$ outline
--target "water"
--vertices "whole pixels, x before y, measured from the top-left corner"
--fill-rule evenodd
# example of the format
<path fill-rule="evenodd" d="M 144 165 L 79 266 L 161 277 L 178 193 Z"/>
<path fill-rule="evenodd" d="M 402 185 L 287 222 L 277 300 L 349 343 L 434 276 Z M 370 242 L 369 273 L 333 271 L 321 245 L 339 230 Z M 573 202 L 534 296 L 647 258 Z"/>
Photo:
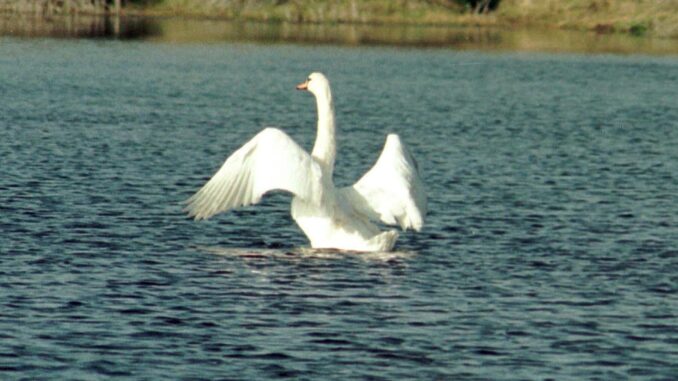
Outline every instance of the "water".
<path fill-rule="evenodd" d="M 107 17 L 82 15 L 40 17 L 34 14 L 0 14 L 0 35 L 20 37 L 99 38 L 129 39 L 171 43 L 250 42 L 271 44 L 282 43 L 343 45 L 356 46 L 380 46 L 384 45 L 422 47 L 441 47 L 477 51 L 602 53 L 668 55 L 678 55 L 677 39 L 633 36 L 621 33 L 603 33 L 582 31 L 519 27 L 513 28 L 407 25 L 349 24 L 308 24 L 244 22 L 182 18 Z"/>
<path fill-rule="evenodd" d="M 678 60 L 674 57 L 481 53 L 444 50 L 197 43 L 174 45 L 167 43 L 3 38 L 0 42 L 0 373 L 2 380 L 40 379 L 201 380 L 234 379 L 533 380 L 671 380 L 678 374 L 678 102 Z M 311 95 L 292 90 L 312 70 L 323 70 L 333 83 L 340 132 L 336 179 L 339 185 L 351 184 L 374 162 L 388 132 L 398 132 L 420 161 L 430 197 L 430 212 L 423 233 L 402 235 L 393 254 L 359 255 L 308 252 L 306 239 L 288 217 L 289 196 L 273 195 L 259 205 L 198 223 L 183 217 L 180 202 L 197 190 L 229 154 L 266 125 L 280 126 L 305 147 L 313 144 L 314 104 Z"/>

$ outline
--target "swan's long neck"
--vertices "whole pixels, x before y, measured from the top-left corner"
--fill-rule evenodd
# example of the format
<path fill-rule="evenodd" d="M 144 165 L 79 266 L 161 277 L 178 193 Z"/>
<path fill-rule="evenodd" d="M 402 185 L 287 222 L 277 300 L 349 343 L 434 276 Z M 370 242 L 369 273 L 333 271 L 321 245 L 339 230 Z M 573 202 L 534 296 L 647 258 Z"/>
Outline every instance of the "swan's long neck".
<path fill-rule="evenodd" d="M 335 122 L 334 115 L 334 108 L 331 94 L 328 90 L 326 95 L 316 96 L 318 114 L 317 137 L 313 148 L 312 155 L 324 168 L 325 173 L 331 177 L 332 176 L 336 154 Z"/>

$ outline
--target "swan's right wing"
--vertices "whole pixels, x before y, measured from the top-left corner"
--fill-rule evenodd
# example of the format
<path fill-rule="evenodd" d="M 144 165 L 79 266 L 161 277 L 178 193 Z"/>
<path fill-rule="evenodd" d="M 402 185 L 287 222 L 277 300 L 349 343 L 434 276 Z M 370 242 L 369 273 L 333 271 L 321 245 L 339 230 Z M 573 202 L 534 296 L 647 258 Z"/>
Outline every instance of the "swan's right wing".
<path fill-rule="evenodd" d="M 397 134 L 389 134 L 382 152 L 374 166 L 357 182 L 353 186 L 342 188 L 341 192 L 345 199 L 350 203 L 354 210 L 373 220 L 381 220 L 384 224 L 395 225 L 400 225 L 403 230 L 410 228 L 419 231 L 423 224 L 424 217 L 427 211 L 427 201 L 424 186 L 419 176 L 417 165 L 415 160 L 401 142 Z"/>
<path fill-rule="evenodd" d="M 282 190 L 290 192 L 300 198 L 312 201 L 319 197 L 321 170 L 312 157 L 283 132 L 274 128 L 266 128 L 230 156 L 209 181 L 196 193 L 186 201 L 187 205 L 185 209 L 189 215 L 197 220 L 208 218 L 216 214 L 234 208 L 258 203 L 265 193 L 274 190 Z"/>

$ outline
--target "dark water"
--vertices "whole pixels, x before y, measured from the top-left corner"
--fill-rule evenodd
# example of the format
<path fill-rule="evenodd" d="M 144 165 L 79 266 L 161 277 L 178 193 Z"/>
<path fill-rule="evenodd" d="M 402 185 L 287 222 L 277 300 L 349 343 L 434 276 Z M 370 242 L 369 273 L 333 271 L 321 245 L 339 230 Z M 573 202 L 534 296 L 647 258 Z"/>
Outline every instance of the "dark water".
<path fill-rule="evenodd" d="M 678 372 L 678 59 L 635 56 L 459 53 L 447 50 L 273 46 L 222 43 L 173 45 L 135 42 L 1 38 L 0 44 L 0 379 L 214 380 L 218 379 L 373 380 L 672 380 Z M 402 235 L 393 255 L 313 254 L 302 249 L 308 242 L 288 217 L 289 196 L 273 195 L 258 206 L 197 223 L 183 217 L 180 204 L 216 170 L 226 156 L 266 125 L 280 126 L 307 148 L 313 140 L 314 104 L 310 95 L 292 90 L 312 70 L 323 70 L 333 82 L 341 136 L 336 182 L 349 185 L 373 163 L 388 132 L 399 132 L 422 164 L 430 196 L 430 213 L 423 233 Z"/>

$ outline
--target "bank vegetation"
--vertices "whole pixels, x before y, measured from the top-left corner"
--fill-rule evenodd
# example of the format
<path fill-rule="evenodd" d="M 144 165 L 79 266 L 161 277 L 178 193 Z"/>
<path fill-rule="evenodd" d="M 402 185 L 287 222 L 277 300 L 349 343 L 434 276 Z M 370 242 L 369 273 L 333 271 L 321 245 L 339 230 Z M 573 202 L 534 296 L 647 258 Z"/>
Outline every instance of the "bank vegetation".
<path fill-rule="evenodd" d="M 0 11 L 42 14 L 68 14 L 77 13 L 191 17 L 253 21 L 304 23 L 357 23 L 468 26 L 521 27 L 533 27 L 590 30 L 602 33 L 612 33 L 619 32 L 660 37 L 678 37 L 678 0 L 340 0 L 330 1 L 308 0 L 1 0 Z"/>

